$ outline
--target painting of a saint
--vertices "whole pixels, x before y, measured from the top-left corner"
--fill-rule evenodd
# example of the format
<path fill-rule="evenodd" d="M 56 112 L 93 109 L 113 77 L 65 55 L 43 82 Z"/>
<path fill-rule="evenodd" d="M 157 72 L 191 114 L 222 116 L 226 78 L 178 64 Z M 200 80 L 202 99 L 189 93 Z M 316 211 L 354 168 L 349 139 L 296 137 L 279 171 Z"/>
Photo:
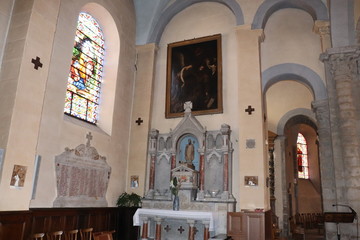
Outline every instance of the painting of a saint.
<path fill-rule="evenodd" d="M 201 38 L 187 41 L 169 44 L 168 49 L 167 83 L 166 106 L 166 118 L 182 116 L 184 110 L 183 106 L 185 102 L 191 101 L 193 105 L 192 114 L 209 114 L 222 112 L 222 92 L 221 69 L 221 35 L 213 35 L 215 36 Z"/>

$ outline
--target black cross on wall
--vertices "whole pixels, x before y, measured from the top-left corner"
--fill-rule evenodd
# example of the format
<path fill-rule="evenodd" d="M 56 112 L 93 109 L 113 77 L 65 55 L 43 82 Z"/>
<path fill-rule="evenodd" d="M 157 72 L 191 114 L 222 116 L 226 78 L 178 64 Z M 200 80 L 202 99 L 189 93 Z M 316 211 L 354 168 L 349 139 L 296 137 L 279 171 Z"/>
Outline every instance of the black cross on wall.
<path fill-rule="evenodd" d="M 251 115 L 254 110 L 255 112 L 255 109 L 251 107 L 251 106 L 250 104 L 246 110 L 245 108 L 245 112 L 248 112 L 248 115 Z"/>
<path fill-rule="evenodd" d="M 180 233 L 181 235 L 183 231 L 184 231 L 186 230 L 182 228 L 182 226 L 180 226 L 180 228 L 178 230 Z"/>
<path fill-rule="evenodd" d="M 143 122 L 143 120 L 139 117 L 135 122 L 139 125 L 141 125 Z"/>
<path fill-rule="evenodd" d="M 165 225 L 167 226 L 163 229 L 167 232 L 168 232 L 172 229 L 168 226 L 170 225 Z"/>
<path fill-rule="evenodd" d="M 32 59 L 31 61 L 34 65 L 34 69 L 38 70 L 39 66 L 41 69 L 43 65 L 40 61 L 40 59 L 37 55 L 36 59 Z"/>

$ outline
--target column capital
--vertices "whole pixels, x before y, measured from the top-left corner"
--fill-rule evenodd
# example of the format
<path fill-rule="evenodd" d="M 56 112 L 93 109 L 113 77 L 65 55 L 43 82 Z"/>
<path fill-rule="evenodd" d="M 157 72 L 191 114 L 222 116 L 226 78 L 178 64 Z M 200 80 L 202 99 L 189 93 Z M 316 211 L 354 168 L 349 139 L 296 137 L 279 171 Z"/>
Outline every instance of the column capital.
<path fill-rule="evenodd" d="M 187 223 L 191 226 L 189 227 L 194 227 L 195 225 L 195 220 L 187 220 Z"/>
<path fill-rule="evenodd" d="M 154 219 L 157 224 L 162 224 L 160 223 L 164 220 L 163 219 L 159 217 L 155 217 Z"/>
<path fill-rule="evenodd" d="M 327 49 L 327 51 L 320 55 L 320 60 L 328 64 L 329 70 L 333 77 L 335 76 L 346 75 L 350 73 L 357 75 L 358 67 L 358 62 L 360 58 L 360 46 L 346 46 L 348 47 L 343 47 Z"/>
<path fill-rule="evenodd" d="M 157 139 L 158 135 L 159 135 L 159 131 L 156 129 L 151 129 L 150 132 L 150 138 L 153 139 Z"/>
<path fill-rule="evenodd" d="M 326 51 L 329 48 L 331 48 L 331 44 L 330 29 L 330 22 L 328 21 L 320 20 L 316 20 L 313 27 L 313 31 L 318 34 L 320 35 L 321 44 L 322 52 Z"/>
<path fill-rule="evenodd" d="M 321 20 L 317 20 L 314 22 L 313 31 L 321 36 L 328 35 L 330 35 L 330 23 L 329 21 Z"/>

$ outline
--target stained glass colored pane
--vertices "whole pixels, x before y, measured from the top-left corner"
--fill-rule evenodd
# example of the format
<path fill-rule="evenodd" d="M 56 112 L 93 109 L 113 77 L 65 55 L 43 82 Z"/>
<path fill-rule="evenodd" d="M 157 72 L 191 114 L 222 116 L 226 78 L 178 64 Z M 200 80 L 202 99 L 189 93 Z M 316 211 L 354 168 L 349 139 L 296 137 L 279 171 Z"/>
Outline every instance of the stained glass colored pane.
<path fill-rule="evenodd" d="M 297 159 L 298 177 L 301 178 L 305 179 L 309 179 L 309 172 L 308 157 L 308 153 L 307 148 L 308 148 L 306 140 L 304 136 L 300 133 L 299 132 L 297 139 Z"/>
<path fill-rule="evenodd" d="M 104 57 L 105 51 L 103 33 L 97 21 L 90 15 L 86 13 L 80 13 L 74 42 L 72 62 L 68 79 L 67 92 L 65 102 L 64 112 L 70 115 L 87 121 L 92 123 L 96 123 L 98 119 L 98 115 L 99 103 L 102 79 Z"/>

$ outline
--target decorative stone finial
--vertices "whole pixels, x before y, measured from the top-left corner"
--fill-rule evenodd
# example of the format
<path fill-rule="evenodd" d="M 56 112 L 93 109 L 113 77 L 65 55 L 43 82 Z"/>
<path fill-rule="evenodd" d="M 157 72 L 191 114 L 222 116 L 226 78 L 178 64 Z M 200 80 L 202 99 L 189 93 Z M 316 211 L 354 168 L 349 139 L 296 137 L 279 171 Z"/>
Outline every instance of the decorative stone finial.
<path fill-rule="evenodd" d="M 192 109 L 193 105 L 192 107 L 192 102 L 190 101 L 188 101 L 184 103 L 184 107 L 185 113 L 189 114 L 189 112 L 190 114 Z"/>
<path fill-rule="evenodd" d="M 92 139 L 93 138 L 91 132 L 89 132 L 86 136 L 87 140 L 86 147 L 90 147 L 90 142 Z"/>

